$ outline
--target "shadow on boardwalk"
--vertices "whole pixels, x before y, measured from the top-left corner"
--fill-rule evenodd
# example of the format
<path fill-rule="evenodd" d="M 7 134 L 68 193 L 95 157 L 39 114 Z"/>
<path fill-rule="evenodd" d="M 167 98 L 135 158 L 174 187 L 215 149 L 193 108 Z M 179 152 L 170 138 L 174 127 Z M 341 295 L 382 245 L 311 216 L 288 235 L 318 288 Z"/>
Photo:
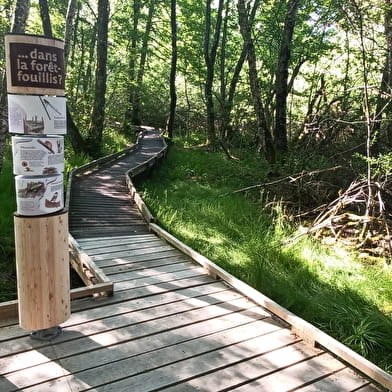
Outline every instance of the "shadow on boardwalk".
<path fill-rule="evenodd" d="M 15 324 L 0 328 L 0 390 L 6 392 L 15 390 L 38 391 L 122 391 L 133 392 L 166 390 L 171 391 L 294 391 L 377 391 L 376 387 L 324 350 L 308 345 L 266 309 L 258 305 L 220 279 L 212 279 L 201 266 L 194 263 L 191 258 L 150 232 L 148 227 L 127 195 L 124 175 L 130 166 L 139 163 L 161 148 L 157 132 L 148 131 L 134 157 L 129 155 L 111 165 L 78 177 L 73 183 L 70 207 L 70 230 L 80 246 L 114 283 L 114 296 L 105 298 L 90 298 L 74 301 L 71 318 L 63 325 L 64 332 L 52 342 L 38 342 L 30 339 L 28 333 Z"/>

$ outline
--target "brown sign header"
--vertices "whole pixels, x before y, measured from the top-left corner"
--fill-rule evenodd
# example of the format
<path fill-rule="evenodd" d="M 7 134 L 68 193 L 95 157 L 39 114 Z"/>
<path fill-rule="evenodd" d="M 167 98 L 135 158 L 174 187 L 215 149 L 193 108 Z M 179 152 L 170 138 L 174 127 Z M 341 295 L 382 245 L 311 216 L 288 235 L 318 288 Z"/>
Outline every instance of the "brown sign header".
<path fill-rule="evenodd" d="M 7 73 L 7 89 L 9 93 L 41 94 L 52 95 L 65 95 L 64 50 L 64 45 L 62 41 L 40 37 L 27 35 L 8 35 L 5 37 L 6 49 Z"/>

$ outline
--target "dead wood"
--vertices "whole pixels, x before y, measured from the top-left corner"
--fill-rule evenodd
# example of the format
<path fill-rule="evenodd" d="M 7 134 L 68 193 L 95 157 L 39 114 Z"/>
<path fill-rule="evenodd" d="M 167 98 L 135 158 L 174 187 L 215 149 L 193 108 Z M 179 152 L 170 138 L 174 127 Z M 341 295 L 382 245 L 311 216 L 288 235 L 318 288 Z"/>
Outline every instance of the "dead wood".
<path fill-rule="evenodd" d="M 329 171 L 333 171 L 342 168 L 342 166 L 334 166 L 334 167 L 307 172 L 304 171 L 287 176 L 280 178 L 276 180 L 255 185 L 243 188 L 221 195 L 221 197 L 227 196 L 230 194 L 234 194 L 244 192 L 258 188 L 262 188 L 270 186 L 279 184 L 284 182 L 288 182 L 293 183 L 303 179 L 307 177 L 315 176 L 315 175 Z"/>
<path fill-rule="evenodd" d="M 368 183 L 367 181 L 353 181 L 346 191 L 340 194 L 338 198 L 322 208 L 317 216 L 307 230 L 306 234 L 312 234 L 319 238 L 327 236 L 332 237 L 336 240 L 343 240 L 350 243 L 358 249 L 368 254 L 370 258 L 376 256 L 384 256 L 387 260 L 391 259 L 392 253 L 390 231 L 390 221 L 388 221 L 385 211 L 385 204 L 383 200 L 383 195 L 386 184 L 381 184 L 377 182 Z"/>

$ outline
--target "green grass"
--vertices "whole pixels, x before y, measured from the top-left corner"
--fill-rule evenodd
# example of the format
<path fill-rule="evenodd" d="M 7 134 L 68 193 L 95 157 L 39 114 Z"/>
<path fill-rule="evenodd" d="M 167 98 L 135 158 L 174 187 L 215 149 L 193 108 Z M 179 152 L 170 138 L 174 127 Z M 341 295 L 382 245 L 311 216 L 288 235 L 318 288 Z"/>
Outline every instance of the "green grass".
<path fill-rule="evenodd" d="M 295 230 L 288 223 L 279 207 L 272 211 L 264 208 L 266 196 L 258 191 L 253 191 L 251 197 L 231 191 L 262 182 L 266 167 L 259 158 L 248 154 L 239 161 L 228 161 L 222 153 L 212 153 L 199 149 L 187 148 L 177 144 L 171 148 L 161 168 L 156 171 L 151 179 L 138 186 L 153 214 L 158 217 L 160 224 L 177 237 L 228 271 L 295 313 L 328 333 L 388 371 L 392 371 L 392 341 L 389 336 L 392 329 L 392 273 L 376 265 L 370 266 L 361 262 L 346 250 L 327 248 L 309 238 L 304 237 L 299 241 L 282 246 L 282 241 L 289 239 Z"/>
<path fill-rule="evenodd" d="M 3 168 L 0 174 L 0 302 L 10 300 L 15 298 L 16 286 L 16 272 L 15 261 L 14 242 L 13 219 L 13 214 L 16 210 L 16 203 L 14 179 L 12 171 L 12 162 L 10 146 L 7 146 L 5 157 L 3 164 Z"/>

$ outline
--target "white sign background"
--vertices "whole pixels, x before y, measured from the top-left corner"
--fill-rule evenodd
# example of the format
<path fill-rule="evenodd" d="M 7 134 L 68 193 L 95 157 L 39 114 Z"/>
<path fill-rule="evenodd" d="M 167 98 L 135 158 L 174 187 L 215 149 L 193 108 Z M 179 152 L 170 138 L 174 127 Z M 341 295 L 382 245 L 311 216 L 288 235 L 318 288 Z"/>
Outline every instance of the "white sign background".
<path fill-rule="evenodd" d="M 12 145 L 14 169 L 14 174 L 21 175 L 29 175 L 56 174 L 64 171 L 64 141 L 63 136 L 44 136 L 40 137 L 12 136 Z"/>
<path fill-rule="evenodd" d="M 8 109 L 9 133 L 21 134 L 40 135 L 44 134 L 57 135 L 61 135 L 66 134 L 66 97 L 36 96 L 32 96 L 8 94 Z"/>
<path fill-rule="evenodd" d="M 17 213 L 22 215 L 35 216 L 53 213 L 62 210 L 64 206 L 63 181 L 63 174 L 55 174 L 57 175 L 35 176 L 16 176 L 15 180 L 17 199 Z"/>

